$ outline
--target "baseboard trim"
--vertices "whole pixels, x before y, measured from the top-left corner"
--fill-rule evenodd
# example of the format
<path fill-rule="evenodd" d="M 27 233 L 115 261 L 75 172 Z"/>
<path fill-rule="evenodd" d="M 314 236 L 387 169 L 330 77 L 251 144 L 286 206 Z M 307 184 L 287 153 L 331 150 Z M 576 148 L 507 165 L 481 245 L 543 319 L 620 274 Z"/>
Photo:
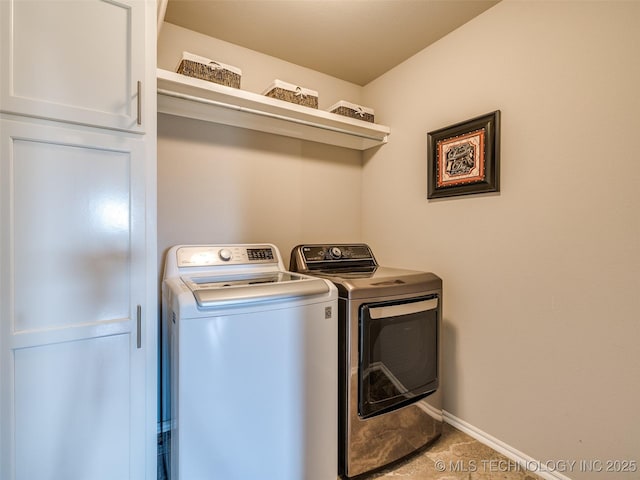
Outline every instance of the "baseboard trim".
<path fill-rule="evenodd" d="M 530 470 L 540 477 L 546 480 L 571 480 L 570 478 L 555 470 L 550 470 L 544 463 L 537 460 L 512 447 L 483 431 L 446 411 L 443 411 L 443 417 L 445 422 L 462 431 L 483 444 L 488 446 L 510 459 L 516 462 L 523 468 Z"/>
<path fill-rule="evenodd" d="M 430 404 L 423 400 L 416 403 L 419 409 L 420 409 L 426 413 L 437 421 L 442 422 L 444 421 L 443 415 L 443 411 L 434 407 Z"/>

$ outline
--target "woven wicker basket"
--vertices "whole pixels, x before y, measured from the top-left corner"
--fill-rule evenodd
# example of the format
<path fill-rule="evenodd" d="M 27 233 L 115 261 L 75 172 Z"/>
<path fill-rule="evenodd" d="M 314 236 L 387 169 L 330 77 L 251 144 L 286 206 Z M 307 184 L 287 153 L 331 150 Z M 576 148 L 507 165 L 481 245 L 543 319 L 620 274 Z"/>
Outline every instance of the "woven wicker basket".
<path fill-rule="evenodd" d="M 186 52 L 183 52 L 182 58 L 177 68 L 177 73 L 235 88 L 240 88 L 241 76 L 241 70 L 235 67 L 218 62 Z"/>
<path fill-rule="evenodd" d="M 370 108 L 354 104 L 344 101 L 340 101 L 328 109 L 330 113 L 334 113 L 356 119 L 374 123 L 374 110 Z"/>
<path fill-rule="evenodd" d="M 280 80 L 275 80 L 263 93 L 265 96 L 278 99 L 292 103 L 318 109 L 318 92 L 292 84 L 284 82 Z"/>

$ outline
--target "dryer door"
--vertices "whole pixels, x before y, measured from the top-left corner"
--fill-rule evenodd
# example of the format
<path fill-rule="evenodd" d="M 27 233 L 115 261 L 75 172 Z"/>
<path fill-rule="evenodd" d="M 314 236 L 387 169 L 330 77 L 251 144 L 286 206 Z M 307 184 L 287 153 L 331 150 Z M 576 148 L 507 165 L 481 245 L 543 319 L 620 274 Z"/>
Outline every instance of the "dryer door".
<path fill-rule="evenodd" d="M 360 309 L 359 403 L 359 414 L 363 419 L 393 410 L 414 402 L 436 391 L 439 383 L 438 374 L 438 306 L 439 300 L 437 295 L 395 301 L 363 304 Z"/>

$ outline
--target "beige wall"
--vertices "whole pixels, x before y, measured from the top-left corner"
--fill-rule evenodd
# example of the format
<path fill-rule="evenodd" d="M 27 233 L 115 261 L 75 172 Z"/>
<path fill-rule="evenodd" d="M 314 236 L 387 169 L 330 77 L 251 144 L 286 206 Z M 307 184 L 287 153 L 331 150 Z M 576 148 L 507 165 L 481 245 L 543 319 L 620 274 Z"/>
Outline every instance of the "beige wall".
<path fill-rule="evenodd" d="M 270 56 L 266 55 L 165 22 L 162 27 L 158 42 L 158 68 L 175 71 L 180 61 L 183 51 L 185 51 L 237 67 L 242 70 L 241 89 L 256 93 L 262 93 L 277 79 L 306 87 L 319 92 L 318 104 L 320 109 L 327 109 L 339 100 L 346 100 L 356 103 L 361 103 L 362 87 Z"/>
<path fill-rule="evenodd" d="M 364 102 L 376 105 L 377 120 L 391 127 L 390 144 L 366 156 L 363 171 L 363 234 L 382 263 L 431 270 L 444 278 L 444 386 L 446 411 L 538 460 L 640 460 L 640 203 L 640 150 L 636 147 L 640 123 L 640 2 L 523 2 L 506 0 L 365 87 Z M 426 201 L 426 132 L 498 109 L 502 112 L 502 186 L 501 193 Z M 590 474 L 576 470 L 564 473 L 572 478 L 637 478 L 636 474 Z"/>
<path fill-rule="evenodd" d="M 362 154 L 357 151 L 161 114 L 158 119 L 158 251 L 161 262 L 165 252 L 172 245 L 183 243 L 226 243 L 267 242 L 277 244 L 288 265 L 289 252 L 296 244 L 329 241 L 353 242 L 361 240 L 361 170 Z M 174 70 L 184 50 L 238 66 L 243 70 L 242 89 L 259 93 L 276 78 L 307 86 L 319 92 L 320 107 L 340 99 L 360 99 L 361 87 L 264 55 L 165 23 L 159 39 L 158 63 L 160 68 Z"/>
<path fill-rule="evenodd" d="M 158 249 L 162 256 L 171 245 L 185 243 L 275 243 L 288 263 L 289 253 L 296 244 L 327 241 L 360 241 L 361 156 L 359 152 L 229 127 L 164 115 L 160 115 L 158 125 Z"/>
<path fill-rule="evenodd" d="M 389 144 L 360 156 L 359 152 L 162 115 L 158 123 L 158 253 L 175 243 L 275 242 L 286 256 L 296 242 L 368 241 L 383 264 L 435 271 L 445 282 L 444 380 L 445 410 L 537 460 L 638 460 L 640 440 L 640 347 L 640 215 L 640 155 L 635 144 L 640 125 L 639 2 L 519 2 L 505 0 L 493 8 L 364 88 L 166 24 L 159 40 L 159 67 L 173 70 L 183 49 L 243 68 L 243 89 L 259 92 L 276 77 L 320 90 L 321 109 L 344 97 L 376 108 L 376 120 L 392 128 Z M 426 132 L 497 109 L 502 111 L 502 188 L 499 194 L 426 201 Z M 631 475 L 588 474 L 575 469 L 570 478 L 635 478 Z"/>

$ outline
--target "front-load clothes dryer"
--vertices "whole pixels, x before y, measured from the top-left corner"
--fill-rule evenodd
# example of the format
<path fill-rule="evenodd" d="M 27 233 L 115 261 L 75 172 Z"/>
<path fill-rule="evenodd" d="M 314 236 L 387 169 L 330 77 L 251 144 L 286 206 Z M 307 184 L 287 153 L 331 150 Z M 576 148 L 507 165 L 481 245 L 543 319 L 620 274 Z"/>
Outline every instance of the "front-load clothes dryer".
<path fill-rule="evenodd" d="M 171 248 L 167 253 L 163 286 L 163 400 L 171 416 L 170 465 L 171 480 L 336 480 L 337 469 L 337 290 L 330 281 L 285 271 L 278 249 L 272 244 L 258 245 L 182 245 Z"/>
<path fill-rule="evenodd" d="M 368 244 L 315 244 L 295 246 L 291 255 L 290 270 L 331 280 L 338 287 L 339 305 L 339 472 L 342 477 L 354 477 L 380 468 L 414 453 L 436 441 L 441 435 L 443 419 L 440 386 L 440 348 L 442 280 L 433 273 L 379 266 Z"/>

